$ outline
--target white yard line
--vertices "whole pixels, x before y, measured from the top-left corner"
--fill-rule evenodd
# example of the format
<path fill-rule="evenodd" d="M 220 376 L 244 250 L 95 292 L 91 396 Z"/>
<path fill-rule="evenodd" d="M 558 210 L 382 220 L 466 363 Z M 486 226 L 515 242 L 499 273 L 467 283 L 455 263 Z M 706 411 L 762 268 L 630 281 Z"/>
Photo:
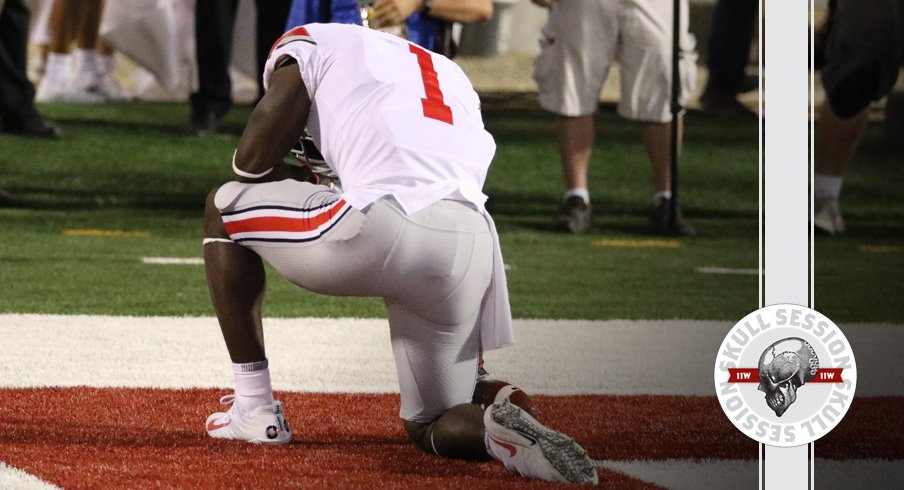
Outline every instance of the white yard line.
<path fill-rule="evenodd" d="M 739 275 L 758 275 L 759 271 L 756 269 L 746 269 L 730 268 L 720 267 L 704 266 L 696 269 L 697 272 L 707 274 L 716 274 Z"/>
<path fill-rule="evenodd" d="M 0 460 L 0 489 L 33 490 L 58 490 L 60 487 L 55 486 L 17 468 L 8 465 Z"/>
<path fill-rule="evenodd" d="M 203 265 L 204 263 L 203 258 L 197 257 L 142 257 L 141 262 L 145 264 L 156 265 Z"/>
<path fill-rule="evenodd" d="M 0 387 L 70 386 L 187 388 L 192 387 L 231 387 L 232 381 L 230 363 L 214 317 L 129 317 L 2 314 L 0 318 Z M 485 353 L 491 374 L 516 383 L 530 393 L 561 395 L 585 393 L 606 394 L 713 395 L 712 372 L 717 350 L 731 323 L 715 321 L 599 321 L 515 320 L 516 342 L 514 347 Z M 297 319 L 265 319 L 265 333 L 274 385 L 277 390 L 323 392 L 396 392 L 397 386 L 386 321 L 382 319 Z M 858 395 L 904 394 L 904 377 L 887 375 L 900 370 L 898 363 L 904 356 L 904 325 L 865 324 L 841 326 L 858 353 Z"/>

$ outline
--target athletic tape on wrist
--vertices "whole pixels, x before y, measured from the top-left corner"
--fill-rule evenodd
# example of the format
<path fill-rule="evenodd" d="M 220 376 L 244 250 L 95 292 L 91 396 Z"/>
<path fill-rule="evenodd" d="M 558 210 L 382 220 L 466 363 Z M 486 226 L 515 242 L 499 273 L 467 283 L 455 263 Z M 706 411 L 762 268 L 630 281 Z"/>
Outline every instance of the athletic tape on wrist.
<path fill-rule="evenodd" d="M 204 238 L 202 241 L 202 245 L 206 245 L 212 243 L 217 243 L 221 242 L 226 243 L 234 243 L 234 241 L 229 239 L 221 238 Z"/>
<path fill-rule="evenodd" d="M 244 171 L 240 169 L 236 166 L 235 159 L 237 150 L 233 153 L 232 164 L 232 168 L 235 174 L 245 178 L 252 179 L 259 179 L 265 176 L 270 173 L 274 169 L 272 167 L 263 172 L 256 174 Z"/>

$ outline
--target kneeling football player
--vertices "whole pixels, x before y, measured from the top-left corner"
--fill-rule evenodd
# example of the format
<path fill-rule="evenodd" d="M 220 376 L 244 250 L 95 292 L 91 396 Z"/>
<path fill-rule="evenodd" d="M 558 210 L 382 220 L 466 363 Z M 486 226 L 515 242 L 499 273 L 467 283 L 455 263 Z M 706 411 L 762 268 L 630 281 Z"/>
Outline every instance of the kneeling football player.
<path fill-rule="evenodd" d="M 401 393 L 400 414 L 409 437 L 420 450 L 446 457 L 478 460 L 496 458 L 518 474 L 545 480 L 596 483 L 598 477 L 585 450 L 570 438 L 543 426 L 524 410 L 506 400 L 482 406 L 473 402 L 481 349 L 495 349 L 512 344 L 511 319 L 504 267 L 494 223 L 485 209 L 482 188 L 496 145 L 484 129 L 478 96 L 463 72 L 452 61 L 391 35 L 349 25 L 315 24 L 292 29 L 278 40 L 267 59 L 263 81 L 267 91 L 251 115 L 232 161 L 235 179 L 210 193 L 205 213 L 205 265 L 212 300 L 234 368 L 236 393 L 222 400 L 232 407 L 207 418 L 207 431 L 211 437 L 277 444 L 290 442 L 291 434 L 281 402 L 274 401 L 260 320 L 265 287 L 263 259 L 294 284 L 321 294 L 384 297 Z M 327 173 L 332 185 L 323 185 L 310 168 L 285 165 L 282 159 L 306 132 L 322 156 L 317 173 Z"/>

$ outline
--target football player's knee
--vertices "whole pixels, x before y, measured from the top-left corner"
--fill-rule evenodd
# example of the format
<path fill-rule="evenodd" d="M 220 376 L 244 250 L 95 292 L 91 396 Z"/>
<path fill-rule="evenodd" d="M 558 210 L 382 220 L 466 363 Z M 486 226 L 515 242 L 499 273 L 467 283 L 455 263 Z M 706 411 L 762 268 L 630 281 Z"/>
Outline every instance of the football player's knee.
<path fill-rule="evenodd" d="M 878 89 L 880 73 L 881 68 L 879 63 L 874 61 L 855 70 L 837 83 L 828 91 L 827 95 L 830 107 L 835 114 L 843 119 L 847 119 L 855 116 L 868 106 L 871 101 L 879 98 Z"/>
<path fill-rule="evenodd" d="M 436 420 L 427 424 L 405 421 L 405 428 L 414 444 L 422 451 L 448 458 L 483 461 L 488 458 L 484 445 L 483 409 L 477 405 L 469 404 L 458 405 L 447 411 Z"/>
<path fill-rule="evenodd" d="M 206 200 L 205 209 L 204 232 L 205 238 L 228 238 L 220 213 L 214 202 L 216 194 L 219 188 L 214 188 L 208 195 Z"/>

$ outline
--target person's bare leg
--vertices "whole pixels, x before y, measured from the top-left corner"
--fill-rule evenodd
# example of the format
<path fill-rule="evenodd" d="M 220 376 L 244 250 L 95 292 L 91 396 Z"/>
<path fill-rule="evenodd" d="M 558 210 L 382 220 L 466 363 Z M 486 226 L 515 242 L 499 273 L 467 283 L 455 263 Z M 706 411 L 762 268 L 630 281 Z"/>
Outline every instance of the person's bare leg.
<path fill-rule="evenodd" d="M 80 0 L 79 4 L 76 34 L 76 44 L 77 48 L 95 50 L 98 40 L 98 35 L 103 3 L 99 0 Z"/>
<path fill-rule="evenodd" d="M 560 116 L 557 122 L 557 137 L 560 155 L 563 166 L 565 185 L 567 189 L 588 189 L 588 178 L 589 164 L 595 137 L 594 118 L 593 114 L 588 116 L 570 117 Z"/>
<path fill-rule="evenodd" d="M 278 444 L 288 443 L 292 438 L 282 405 L 274 400 L 268 361 L 265 354 L 261 309 L 265 291 L 265 274 L 261 258 L 252 251 L 229 240 L 219 212 L 214 203 L 215 190 L 208 196 L 205 212 L 204 237 L 204 260 L 209 289 L 223 337 L 231 359 L 234 378 L 234 390 L 230 410 L 211 414 L 205 424 L 208 435 L 212 437 Z M 230 421 L 242 419 L 241 423 L 230 425 Z"/>
<path fill-rule="evenodd" d="M 207 279 L 212 301 L 231 360 L 236 364 L 259 362 L 266 358 L 261 317 L 261 309 L 265 292 L 265 273 L 261 258 L 251 250 L 230 241 L 212 241 L 204 244 L 204 260 Z M 219 212 L 213 204 L 215 190 L 208 197 L 205 213 L 205 238 L 229 240 Z"/>
<path fill-rule="evenodd" d="M 555 221 L 555 227 L 563 231 L 574 233 L 585 233 L 590 229 L 592 216 L 588 186 L 588 176 L 590 159 L 594 142 L 594 115 L 571 117 L 560 116 L 557 122 L 557 138 L 563 169 L 565 188 L 564 200 Z"/>
<path fill-rule="evenodd" d="M 652 182 L 655 192 L 670 192 L 671 186 L 670 171 L 671 159 L 671 123 L 658 123 L 648 122 L 642 124 L 642 139 L 651 164 L 652 176 Z M 682 139 L 683 128 L 682 119 L 679 119 L 679 153 Z"/>
<path fill-rule="evenodd" d="M 96 48 L 99 55 L 104 56 L 113 56 L 114 52 L 113 48 L 101 37 L 98 37 Z"/>
<path fill-rule="evenodd" d="M 55 0 L 51 13 L 51 38 L 49 46 L 49 52 L 61 54 L 70 52 L 72 43 L 76 36 L 78 15 L 78 0 Z"/>
<path fill-rule="evenodd" d="M 93 76 L 84 76 L 95 72 L 96 56 L 94 49 L 100 18 L 100 0 L 55 0 L 51 16 L 51 40 L 47 57 L 44 76 L 37 90 L 36 99 L 43 102 L 56 101 L 66 101 L 84 103 L 98 103 L 103 101 L 103 97 L 90 91 L 93 84 Z M 77 42 L 77 48 L 73 56 L 73 41 Z"/>
<path fill-rule="evenodd" d="M 842 118 L 835 113 L 827 101 L 824 105 L 815 129 L 815 144 L 814 207 L 813 224 L 816 230 L 832 235 L 844 232 L 846 228 L 841 213 L 839 201 L 842 187 L 844 174 L 856 151 L 868 125 L 868 106 L 850 118 Z"/>
<path fill-rule="evenodd" d="M 848 119 L 841 118 L 832 111 L 827 101 L 823 107 L 815 131 L 815 171 L 819 174 L 841 177 L 844 173 L 853 157 L 865 132 L 868 122 L 868 108 L 864 109 L 853 117 Z"/>
<path fill-rule="evenodd" d="M 661 234 L 696 235 L 696 230 L 692 224 L 685 220 L 679 208 L 676 214 L 675 228 L 672 227 L 671 218 L 671 133 L 672 127 L 671 123 L 657 123 L 647 122 L 642 125 L 642 137 L 651 165 L 652 182 L 654 189 L 654 207 L 651 216 L 652 232 Z M 680 154 L 683 135 L 683 119 L 678 119 L 678 150 Z"/>

